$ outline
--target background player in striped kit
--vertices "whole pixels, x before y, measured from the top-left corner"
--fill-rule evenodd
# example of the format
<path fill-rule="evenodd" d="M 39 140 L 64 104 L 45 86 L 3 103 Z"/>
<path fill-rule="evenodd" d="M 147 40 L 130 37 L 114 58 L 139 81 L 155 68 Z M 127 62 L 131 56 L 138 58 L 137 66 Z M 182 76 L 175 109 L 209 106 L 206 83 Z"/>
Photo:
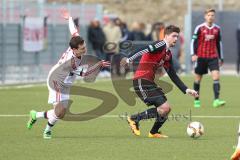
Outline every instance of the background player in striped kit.
<path fill-rule="evenodd" d="M 219 26 L 214 23 L 215 17 L 215 10 L 213 9 L 209 9 L 205 11 L 205 22 L 197 26 L 195 29 L 191 44 L 191 49 L 192 61 L 195 62 L 195 75 L 194 88 L 199 94 L 200 88 L 200 83 L 203 75 L 208 73 L 208 68 L 211 72 L 211 75 L 214 82 L 213 85 L 214 96 L 213 107 L 218 107 L 225 104 L 226 102 L 222 100 L 219 99 L 220 90 L 220 86 L 219 79 L 220 79 L 219 66 L 223 66 L 223 54 L 221 36 L 221 31 Z M 200 97 L 196 97 L 194 103 L 194 107 L 200 107 L 201 105 L 199 98 Z"/>

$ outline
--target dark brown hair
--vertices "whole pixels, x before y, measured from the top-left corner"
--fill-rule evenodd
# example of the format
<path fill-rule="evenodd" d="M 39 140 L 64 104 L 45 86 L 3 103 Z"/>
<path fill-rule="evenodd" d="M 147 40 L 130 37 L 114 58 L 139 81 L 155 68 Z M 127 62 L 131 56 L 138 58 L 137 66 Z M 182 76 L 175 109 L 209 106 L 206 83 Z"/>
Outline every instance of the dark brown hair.
<path fill-rule="evenodd" d="M 78 49 L 78 46 L 84 44 L 84 39 L 82 37 L 78 36 L 73 36 L 75 37 L 72 37 L 69 43 L 69 45 L 71 48 L 71 49 L 75 48 L 73 49 Z"/>
<path fill-rule="evenodd" d="M 172 25 L 170 25 L 166 27 L 164 31 L 164 34 L 167 35 L 168 35 L 174 32 L 179 33 L 180 33 L 180 28 L 176 26 Z"/>

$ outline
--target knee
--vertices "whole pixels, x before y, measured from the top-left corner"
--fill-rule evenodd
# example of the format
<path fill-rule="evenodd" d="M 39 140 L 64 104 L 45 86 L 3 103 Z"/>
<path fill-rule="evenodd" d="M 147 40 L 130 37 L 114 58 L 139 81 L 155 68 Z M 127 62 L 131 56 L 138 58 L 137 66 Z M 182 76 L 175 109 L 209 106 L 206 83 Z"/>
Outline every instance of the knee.
<path fill-rule="evenodd" d="M 215 81 L 220 79 L 220 76 L 219 71 L 212 71 L 212 79 Z"/>
<path fill-rule="evenodd" d="M 195 77 L 195 81 L 196 83 L 200 83 L 201 82 L 201 78 L 197 77 L 196 79 Z"/>
<path fill-rule="evenodd" d="M 66 110 L 65 112 L 65 109 L 61 109 L 57 111 L 55 109 L 55 114 L 58 119 L 60 119 L 64 118 Z"/>
<path fill-rule="evenodd" d="M 216 73 L 212 75 L 213 80 L 215 81 L 220 79 L 220 74 L 218 73 Z"/>
<path fill-rule="evenodd" d="M 219 81 L 220 77 L 221 76 L 217 75 L 213 77 L 214 82 L 215 81 Z"/>
<path fill-rule="evenodd" d="M 171 111 L 171 108 L 169 104 L 167 103 L 166 103 L 162 105 L 157 108 L 157 111 L 159 115 L 164 117 L 168 115 Z"/>
<path fill-rule="evenodd" d="M 195 82 L 200 83 L 202 78 L 202 75 L 200 75 L 196 74 L 195 77 Z"/>

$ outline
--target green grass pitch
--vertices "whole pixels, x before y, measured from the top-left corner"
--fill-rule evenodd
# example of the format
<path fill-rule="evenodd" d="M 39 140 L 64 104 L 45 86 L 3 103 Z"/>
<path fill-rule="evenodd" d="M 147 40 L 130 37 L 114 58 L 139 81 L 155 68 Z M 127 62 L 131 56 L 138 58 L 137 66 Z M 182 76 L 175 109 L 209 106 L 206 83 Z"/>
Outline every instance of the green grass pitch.
<path fill-rule="evenodd" d="M 212 81 L 209 76 L 205 76 L 201 85 L 201 92 L 202 108 L 196 109 L 192 107 L 193 101 L 192 97 L 184 95 L 174 86 L 173 91 L 167 94 L 168 100 L 172 106 L 172 111 L 170 116 L 179 116 L 174 119 L 170 118 L 162 128 L 162 131 L 170 137 L 167 139 L 153 139 L 147 138 L 148 132 L 152 125 L 153 121 L 145 121 L 141 122 L 141 137 L 135 137 L 131 132 L 125 120 L 117 116 L 116 117 L 106 116 L 83 122 L 73 122 L 59 121 L 53 129 L 53 139 L 45 141 L 42 137 L 42 132 L 46 124 L 46 120 L 39 120 L 30 132 L 26 128 L 26 124 L 28 117 L 24 115 L 28 114 L 31 109 L 44 110 L 51 108 L 47 103 L 48 93 L 46 86 L 36 86 L 28 88 L 16 88 L 0 89 L 0 152 L 0 160 L 7 160 L 80 160 L 150 160 L 154 159 L 169 160 L 224 160 L 229 159 L 237 142 L 237 130 L 240 119 L 233 116 L 240 116 L 239 96 L 240 84 L 240 78 L 229 76 L 223 76 L 221 80 L 221 98 L 227 101 L 226 107 L 216 108 L 212 107 L 213 94 L 212 87 Z M 79 96 L 73 96 L 74 103 L 71 108 L 75 113 L 84 112 L 92 109 L 101 101 Z M 145 110 L 147 107 L 138 99 L 135 106 L 129 106 L 120 99 L 117 107 L 106 115 L 121 115 L 127 113 L 132 113 Z M 205 135 L 196 140 L 189 138 L 186 133 L 186 127 L 190 120 L 190 111 L 191 111 L 191 121 L 199 121 L 205 126 Z M 110 81 L 99 81 L 93 84 L 83 83 L 78 84 L 112 93 L 117 96 Z M 192 88 L 193 76 L 187 76 L 182 78 L 185 83 Z M 12 116 L 7 117 L 6 115 L 23 115 L 14 117 Z M 168 78 L 163 79 L 170 82 Z M 196 117 L 198 116 L 207 116 L 205 117 Z M 219 116 L 228 116 L 226 117 L 217 117 Z M 179 117 L 185 115 L 185 117 Z"/>

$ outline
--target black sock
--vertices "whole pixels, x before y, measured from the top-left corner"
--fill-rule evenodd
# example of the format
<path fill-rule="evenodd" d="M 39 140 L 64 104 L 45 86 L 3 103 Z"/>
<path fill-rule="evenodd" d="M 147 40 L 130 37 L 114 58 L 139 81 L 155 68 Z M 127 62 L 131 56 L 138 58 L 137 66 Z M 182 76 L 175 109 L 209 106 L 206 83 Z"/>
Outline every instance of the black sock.
<path fill-rule="evenodd" d="M 167 117 L 157 116 L 155 123 L 154 123 L 152 128 L 150 132 L 152 134 L 158 133 L 159 129 L 160 129 L 167 119 Z"/>
<path fill-rule="evenodd" d="M 195 81 L 193 86 L 194 90 L 198 92 L 199 95 L 200 87 L 200 81 Z M 196 97 L 195 100 L 199 100 L 199 97 Z"/>
<path fill-rule="evenodd" d="M 137 122 L 141 121 L 140 120 L 153 118 L 157 117 L 158 113 L 157 114 L 157 109 L 155 108 L 151 108 L 145 111 L 131 116 L 131 119 Z"/>
<path fill-rule="evenodd" d="M 220 86 L 219 80 L 214 80 L 213 88 L 214 92 L 214 98 L 217 99 L 219 98 Z"/>
<path fill-rule="evenodd" d="M 47 119 L 48 119 L 47 115 L 47 111 L 45 112 L 44 113 L 44 118 Z"/>
<path fill-rule="evenodd" d="M 55 125 L 48 122 L 48 126 L 53 127 Z"/>

